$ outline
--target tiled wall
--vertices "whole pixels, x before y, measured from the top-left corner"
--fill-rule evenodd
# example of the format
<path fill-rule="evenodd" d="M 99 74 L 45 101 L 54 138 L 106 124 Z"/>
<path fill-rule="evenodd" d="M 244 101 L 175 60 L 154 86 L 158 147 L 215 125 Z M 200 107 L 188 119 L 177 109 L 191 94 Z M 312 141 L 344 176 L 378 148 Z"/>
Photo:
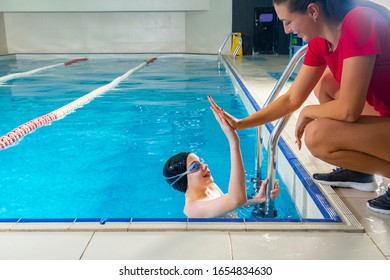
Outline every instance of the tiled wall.
<path fill-rule="evenodd" d="M 217 53 L 219 47 L 227 34 L 231 32 L 232 21 L 231 16 L 232 0 L 202 0 L 198 1 L 182 0 L 160 0 L 128 1 L 120 0 L 106 1 L 100 0 L 84 1 L 82 7 L 78 1 L 40 0 L 34 1 L 34 6 L 28 0 L 16 0 L 0 3 L 0 12 L 4 11 L 4 23 L 7 43 L 9 53 L 30 53 L 97 52 L 101 53 L 108 52 L 190 52 Z M 135 1 L 144 4 L 134 6 Z M 73 12 L 77 6 L 80 12 Z M 225 52 L 230 52 L 229 47 L 226 47 Z M 47 8 L 42 4 L 48 3 Z M 20 8 L 23 4 L 25 8 Z"/>
<path fill-rule="evenodd" d="M 112 0 L 108 1 L 104 0 L 53 0 L 0 0 L 0 11 L 7 12 L 118 12 L 157 11 L 186 11 L 207 10 L 211 0 Z"/>
<path fill-rule="evenodd" d="M 0 13 L 0 54 L 4 54 L 7 53 L 7 46 L 6 35 L 5 31 L 4 18 L 3 13 Z"/>
<path fill-rule="evenodd" d="M 136 13 L 9 13 L 5 14 L 8 47 L 9 53 L 38 52 L 44 53 L 63 52 L 158 52 L 170 51 L 181 52 L 185 51 L 185 36 L 184 13 L 180 12 L 165 13 L 153 12 L 138 12 Z"/>
<path fill-rule="evenodd" d="M 210 0 L 210 8 L 208 11 L 198 12 L 186 12 L 186 52 L 199 52 L 216 53 L 220 46 L 223 42 L 227 34 L 232 33 L 232 0 Z M 230 47 L 231 45 L 229 40 L 224 49 L 224 53 L 231 53 Z"/>

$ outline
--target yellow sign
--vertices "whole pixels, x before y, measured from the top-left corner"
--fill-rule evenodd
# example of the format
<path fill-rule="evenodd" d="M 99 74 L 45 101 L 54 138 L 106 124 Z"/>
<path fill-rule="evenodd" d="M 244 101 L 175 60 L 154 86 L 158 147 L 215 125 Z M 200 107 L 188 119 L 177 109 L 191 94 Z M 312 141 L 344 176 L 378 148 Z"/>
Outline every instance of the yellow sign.
<path fill-rule="evenodd" d="M 231 49 L 232 55 L 233 55 L 239 43 L 239 37 L 241 37 L 241 33 L 237 32 L 234 32 L 238 35 L 233 35 L 232 38 L 232 51 Z M 237 56 L 242 56 L 243 54 L 243 50 L 242 45 L 241 45 L 237 53 Z"/>

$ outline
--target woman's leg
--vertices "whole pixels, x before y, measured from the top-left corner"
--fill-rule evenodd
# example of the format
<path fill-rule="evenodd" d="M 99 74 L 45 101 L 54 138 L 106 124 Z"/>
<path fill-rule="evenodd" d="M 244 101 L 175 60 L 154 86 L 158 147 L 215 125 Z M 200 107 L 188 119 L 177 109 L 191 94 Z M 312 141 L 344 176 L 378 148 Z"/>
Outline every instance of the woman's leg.
<path fill-rule="evenodd" d="M 362 115 L 369 116 L 380 116 L 379 112 L 376 111 L 373 106 L 369 105 L 366 100 L 365 104 L 364 109 L 363 107 Z"/>
<path fill-rule="evenodd" d="M 371 116 L 362 116 L 357 122 L 353 123 L 342 122 L 328 119 L 321 119 L 313 121 L 305 128 L 305 143 L 314 156 L 319 158 L 328 163 L 345 168 L 366 173 L 381 175 L 390 178 L 390 148 L 389 144 L 390 134 L 390 118 L 377 117 Z"/>
<path fill-rule="evenodd" d="M 320 104 L 326 103 L 333 100 L 337 99 L 339 95 L 340 90 L 340 86 L 334 78 L 333 75 L 329 69 L 326 69 L 324 73 L 319 81 L 315 87 L 313 91 L 318 100 Z"/>
<path fill-rule="evenodd" d="M 334 165 L 373 174 L 381 174 L 386 177 L 390 178 L 390 147 L 384 142 L 388 142 L 390 138 L 390 119 L 382 119 L 363 116 L 379 116 L 378 112 L 366 102 L 362 113 L 363 117 L 356 123 L 345 123 L 329 120 L 317 120 L 310 123 L 305 130 L 305 142 L 309 149 L 314 155 L 323 160 Z M 373 179 L 370 179 L 371 175 L 352 171 L 345 169 L 341 175 L 332 173 L 325 174 L 313 174 L 313 176 L 328 180 L 332 177 L 332 181 L 341 179 L 339 186 L 348 186 L 361 190 L 368 191 L 372 191 L 375 186 Z M 329 69 L 327 69 L 313 91 L 321 104 L 328 102 L 338 98 L 340 91 L 339 84 L 337 83 Z M 367 202 L 367 207 L 373 211 L 386 214 L 390 214 L 390 187 L 384 195 L 378 197 Z M 352 175 L 359 175 L 358 183 L 343 177 Z M 362 142 L 359 136 L 363 136 Z M 368 182 L 372 180 L 372 185 Z"/>

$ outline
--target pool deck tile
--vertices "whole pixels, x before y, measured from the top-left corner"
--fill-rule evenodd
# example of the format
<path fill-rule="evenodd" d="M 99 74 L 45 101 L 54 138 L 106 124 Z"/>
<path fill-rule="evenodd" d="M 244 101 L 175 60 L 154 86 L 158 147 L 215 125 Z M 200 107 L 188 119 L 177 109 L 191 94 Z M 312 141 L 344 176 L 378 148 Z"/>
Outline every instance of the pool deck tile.
<path fill-rule="evenodd" d="M 14 226 L 13 226 L 11 230 L 14 231 L 66 231 L 70 229 L 72 225 L 73 224 L 68 222 L 62 223 L 46 223 L 42 222 L 40 223 L 18 223 Z"/>
<path fill-rule="evenodd" d="M 92 236 L 94 232 L 40 232 L 0 232 L 0 260 L 76 260 L 80 259 Z"/>
<path fill-rule="evenodd" d="M 235 259 L 258 260 L 310 260 L 314 259 L 319 260 L 351 260 L 355 259 L 376 260 L 384 260 L 385 258 L 377 249 L 375 245 L 371 242 L 370 238 L 367 234 L 361 233 L 325 232 L 301 232 L 297 234 L 289 232 L 253 232 L 245 233 L 235 232 L 231 233 L 232 245 L 232 251 Z M 247 248 L 247 250 L 242 250 L 242 248 Z"/>
<path fill-rule="evenodd" d="M 168 231 L 172 230 L 177 231 L 175 230 L 184 231 L 187 229 L 187 222 L 173 222 L 169 223 L 163 222 L 154 222 L 148 221 L 150 222 L 132 222 L 129 227 L 127 231 Z"/>
<path fill-rule="evenodd" d="M 169 260 L 178 259 L 182 260 L 203 259 L 214 260 L 212 259 L 224 260 L 231 259 L 231 255 L 229 234 L 225 232 L 129 232 L 125 233 L 117 232 L 113 233 L 97 232 L 92 239 L 82 258 L 85 260 L 98 260 L 102 259 L 113 260 L 123 259 L 130 260 Z"/>
<path fill-rule="evenodd" d="M 193 231 L 200 231 L 198 230 L 205 231 L 217 231 L 215 230 L 222 231 L 242 231 L 246 230 L 246 226 L 244 222 L 220 222 L 216 223 L 202 222 L 189 222 L 188 225 L 188 230 Z"/>
<path fill-rule="evenodd" d="M 9 231 L 15 227 L 16 226 L 16 222 L 14 223 L 0 223 L 0 232 Z"/>
<path fill-rule="evenodd" d="M 72 224 L 72 225 L 69 229 L 69 231 L 127 231 L 128 227 L 129 227 L 130 223 L 115 222 L 102 224 L 98 222 L 76 222 Z"/>

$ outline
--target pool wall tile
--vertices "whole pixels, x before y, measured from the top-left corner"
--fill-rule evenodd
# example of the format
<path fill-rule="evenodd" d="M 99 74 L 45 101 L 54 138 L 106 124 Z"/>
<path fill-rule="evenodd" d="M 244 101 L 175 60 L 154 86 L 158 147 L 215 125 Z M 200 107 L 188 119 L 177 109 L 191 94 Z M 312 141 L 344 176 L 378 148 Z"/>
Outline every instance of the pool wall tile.
<path fill-rule="evenodd" d="M 76 220 L 73 218 L 23 218 L 19 220 L 18 223 L 72 223 Z"/>
<path fill-rule="evenodd" d="M 109 218 L 105 220 L 107 222 L 111 222 L 111 223 L 115 222 L 130 223 L 132 219 L 130 218 Z M 102 218 L 101 223 L 102 221 L 102 220 L 105 221 Z"/>
<path fill-rule="evenodd" d="M 0 223 L 16 223 L 21 219 L 19 218 L 2 218 L 1 220 L 0 218 Z"/>

